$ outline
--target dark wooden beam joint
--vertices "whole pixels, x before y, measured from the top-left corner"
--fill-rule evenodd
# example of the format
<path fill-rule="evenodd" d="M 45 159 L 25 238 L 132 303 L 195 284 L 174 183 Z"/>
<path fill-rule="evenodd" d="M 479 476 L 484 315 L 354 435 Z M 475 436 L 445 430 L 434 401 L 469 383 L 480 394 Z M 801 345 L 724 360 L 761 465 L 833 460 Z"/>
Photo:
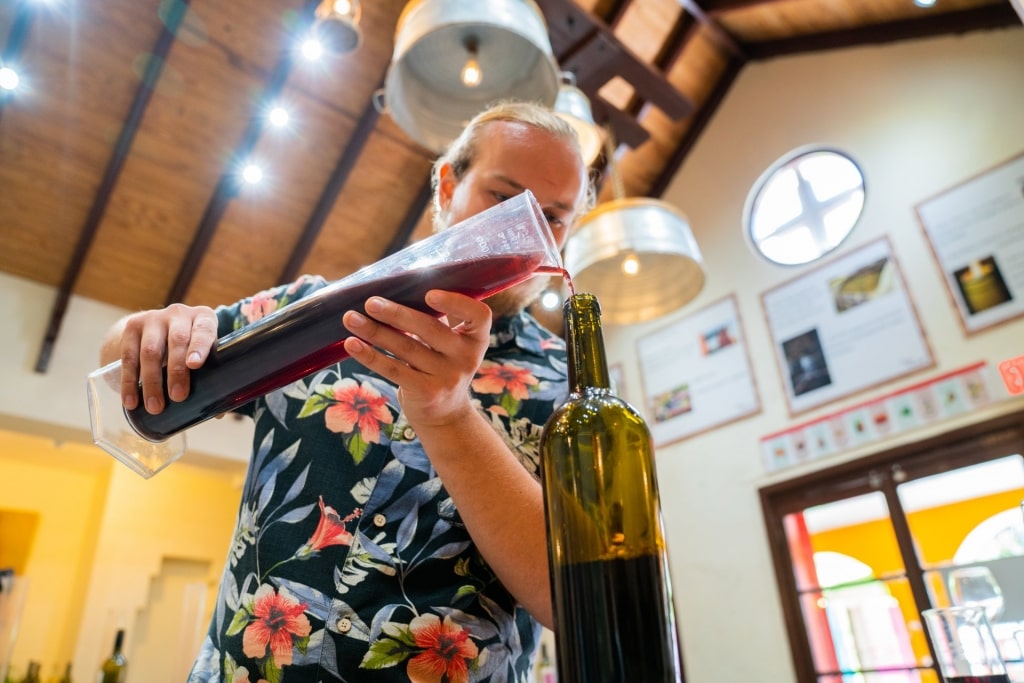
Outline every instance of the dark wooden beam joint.
<path fill-rule="evenodd" d="M 694 111 L 692 103 L 667 79 L 666 75 L 638 57 L 614 35 L 614 31 L 599 18 L 581 9 L 571 0 L 538 0 L 538 5 L 546 17 L 553 50 L 563 69 L 574 74 L 579 88 L 590 98 L 596 122 L 609 124 L 619 141 L 632 147 L 642 144 L 649 136 L 632 113 L 621 110 L 599 96 L 598 91 L 614 77 L 621 77 L 633 87 L 637 99 L 647 102 L 657 107 L 674 120 L 678 120 Z"/>

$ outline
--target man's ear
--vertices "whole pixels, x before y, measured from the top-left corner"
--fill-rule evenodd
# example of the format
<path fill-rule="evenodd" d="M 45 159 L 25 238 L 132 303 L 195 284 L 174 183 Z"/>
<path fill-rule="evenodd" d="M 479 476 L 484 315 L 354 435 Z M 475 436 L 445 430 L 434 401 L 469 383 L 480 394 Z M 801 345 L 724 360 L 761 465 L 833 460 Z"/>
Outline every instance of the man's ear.
<path fill-rule="evenodd" d="M 447 211 L 451 202 L 457 182 L 453 166 L 450 162 L 444 162 L 439 169 L 437 193 L 438 205 L 442 211 Z"/>

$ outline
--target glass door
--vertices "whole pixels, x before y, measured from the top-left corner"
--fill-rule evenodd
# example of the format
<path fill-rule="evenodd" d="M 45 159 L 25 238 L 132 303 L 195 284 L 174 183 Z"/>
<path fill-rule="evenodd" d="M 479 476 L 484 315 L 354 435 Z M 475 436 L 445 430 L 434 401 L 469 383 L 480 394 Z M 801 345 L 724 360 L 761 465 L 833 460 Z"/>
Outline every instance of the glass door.
<path fill-rule="evenodd" d="M 1024 424 L 1018 414 L 761 489 L 761 498 L 799 683 L 938 683 L 932 651 L 920 620 L 920 611 L 935 606 L 981 603 L 988 606 L 1011 680 L 1024 683 L 1024 516 L 1020 507 L 1024 496 Z"/>

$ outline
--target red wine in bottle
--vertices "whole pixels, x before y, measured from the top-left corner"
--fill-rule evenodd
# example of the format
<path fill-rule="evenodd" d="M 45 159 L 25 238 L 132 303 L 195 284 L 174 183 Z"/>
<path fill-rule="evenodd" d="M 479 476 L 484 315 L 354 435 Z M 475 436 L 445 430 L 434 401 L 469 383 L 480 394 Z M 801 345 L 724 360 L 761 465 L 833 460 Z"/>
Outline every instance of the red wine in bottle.
<path fill-rule="evenodd" d="M 559 683 L 676 683 L 682 680 L 681 660 L 676 631 L 651 436 L 644 419 L 628 404 L 612 394 L 601 330 L 599 303 L 593 295 L 583 293 L 571 295 L 564 307 L 568 346 L 569 400 L 556 410 L 543 428 L 541 454 L 556 639 Z"/>
<path fill-rule="evenodd" d="M 145 412 L 140 394 L 139 407 L 126 413 L 133 428 L 143 437 L 153 441 L 161 441 L 180 431 L 245 404 L 346 357 L 343 341 L 351 335 L 340 320 L 347 310 L 365 311 L 364 302 L 374 294 L 424 312 L 433 312 L 423 301 L 429 289 L 445 289 L 480 299 L 525 280 L 535 272 L 563 272 L 541 264 L 542 255 L 531 256 L 499 255 L 415 270 L 352 284 L 346 277 L 272 313 L 259 321 L 221 338 L 202 367 L 190 372 L 190 392 L 186 401 L 174 402 L 165 397 L 165 409 L 155 416 Z"/>

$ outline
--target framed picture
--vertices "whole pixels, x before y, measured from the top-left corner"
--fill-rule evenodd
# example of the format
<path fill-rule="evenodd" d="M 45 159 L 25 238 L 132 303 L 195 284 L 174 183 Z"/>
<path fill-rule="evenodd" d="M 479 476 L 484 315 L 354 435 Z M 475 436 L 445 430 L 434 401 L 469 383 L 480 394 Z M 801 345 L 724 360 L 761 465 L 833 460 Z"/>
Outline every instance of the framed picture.
<path fill-rule="evenodd" d="M 762 294 L 762 302 L 791 415 L 809 410 L 933 365 L 934 361 L 889 242 L 884 237 L 818 267 L 795 279 Z"/>
<path fill-rule="evenodd" d="M 966 333 L 970 334 L 1024 315 L 1024 153 L 919 203 L 915 211 Z"/>
<path fill-rule="evenodd" d="M 735 297 L 729 296 L 638 340 L 637 347 L 644 393 L 643 406 L 656 446 L 662 446 L 760 412 L 760 401 L 753 378 L 746 343 Z"/>

